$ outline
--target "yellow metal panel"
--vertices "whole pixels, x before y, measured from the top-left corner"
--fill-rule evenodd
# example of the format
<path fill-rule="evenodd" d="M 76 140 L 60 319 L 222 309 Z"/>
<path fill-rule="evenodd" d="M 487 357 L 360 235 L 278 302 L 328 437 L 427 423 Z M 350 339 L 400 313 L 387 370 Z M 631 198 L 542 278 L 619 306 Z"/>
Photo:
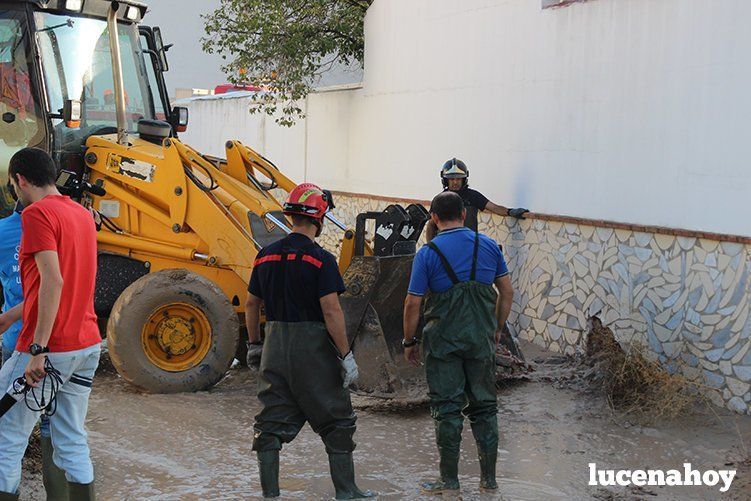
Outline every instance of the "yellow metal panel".
<path fill-rule="evenodd" d="M 102 230 L 98 237 L 100 249 L 122 254 L 151 263 L 151 271 L 176 268 L 189 269 L 215 282 L 235 304 L 237 312 L 241 312 L 253 263 L 258 251 L 254 242 L 249 217 L 250 212 L 262 217 L 268 212 L 281 210 L 281 203 L 269 191 L 259 189 L 247 176 L 261 174 L 275 180 L 281 190 L 289 192 L 297 185 L 256 152 L 237 141 L 227 142 L 227 160 L 209 159 L 174 138 L 167 139 L 159 146 L 134 137 L 130 147 L 118 145 L 114 136 L 91 136 L 87 142 L 87 164 L 91 168 L 90 181 L 102 183 L 107 192 L 106 197 L 93 197 L 95 207 L 109 210 L 113 222 L 121 231 Z M 353 253 L 353 238 L 345 238 L 340 265 L 342 272 L 348 267 Z"/>

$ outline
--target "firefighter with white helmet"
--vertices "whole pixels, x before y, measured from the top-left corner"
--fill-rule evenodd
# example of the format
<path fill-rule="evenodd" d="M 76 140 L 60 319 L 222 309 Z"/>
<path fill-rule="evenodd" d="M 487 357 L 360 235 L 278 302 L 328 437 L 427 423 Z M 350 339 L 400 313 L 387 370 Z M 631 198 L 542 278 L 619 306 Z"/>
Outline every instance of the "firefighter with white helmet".
<path fill-rule="evenodd" d="M 475 231 L 478 229 L 478 211 L 487 211 L 497 215 L 513 217 L 519 219 L 524 219 L 524 214 L 530 211 L 523 208 L 509 208 L 493 203 L 479 191 L 469 188 L 469 170 L 464 161 L 453 158 L 445 162 L 441 170 L 441 178 L 444 190 L 456 192 L 463 200 L 467 213 L 465 221 L 465 226 Z M 429 222 L 426 228 L 426 238 L 431 241 L 437 231 L 433 223 Z"/>

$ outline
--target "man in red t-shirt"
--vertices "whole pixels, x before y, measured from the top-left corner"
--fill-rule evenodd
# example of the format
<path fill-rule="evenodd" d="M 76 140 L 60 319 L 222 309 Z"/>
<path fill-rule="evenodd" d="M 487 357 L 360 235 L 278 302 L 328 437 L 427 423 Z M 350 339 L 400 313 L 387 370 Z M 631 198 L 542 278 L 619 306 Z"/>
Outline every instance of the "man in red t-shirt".
<path fill-rule="evenodd" d="M 70 498 L 78 500 L 93 499 L 93 472 L 84 425 L 94 373 L 98 365 L 101 339 L 97 325 L 93 302 L 97 260 L 95 223 L 87 210 L 67 197 L 61 195 L 55 185 L 57 171 L 54 162 L 45 151 L 33 148 L 23 148 L 12 157 L 9 164 L 10 183 L 26 207 L 22 216 L 22 235 L 19 258 L 24 299 L 23 306 L 9 311 L 17 316 L 22 308 L 23 327 L 13 356 L 0 370 L 0 391 L 8 388 L 15 379 L 22 375 L 49 403 L 50 376 L 46 375 L 49 363 L 59 372 L 62 383 L 56 395 L 56 408 L 50 422 L 55 464 L 66 473 Z M 0 417 L 0 500 L 16 494 L 21 475 L 20 463 L 30 434 L 39 417 L 40 410 L 34 411 L 22 402 Z"/>

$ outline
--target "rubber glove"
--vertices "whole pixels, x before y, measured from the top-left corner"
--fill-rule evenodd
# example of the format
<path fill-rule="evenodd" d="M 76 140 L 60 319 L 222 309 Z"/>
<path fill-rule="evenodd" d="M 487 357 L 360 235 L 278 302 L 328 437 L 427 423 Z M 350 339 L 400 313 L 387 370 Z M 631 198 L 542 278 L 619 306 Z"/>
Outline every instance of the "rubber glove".
<path fill-rule="evenodd" d="M 246 358 L 248 366 L 253 367 L 259 367 L 262 355 L 263 347 L 263 342 L 249 343 L 248 345 L 248 349 Z"/>
<path fill-rule="evenodd" d="M 343 380 L 343 387 L 348 388 L 352 383 L 356 381 L 359 375 L 357 365 L 352 351 L 350 351 L 344 358 L 340 357 L 339 359 L 341 367 L 341 372 Z"/>
<path fill-rule="evenodd" d="M 515 218 L 520 219 L 525 219 L 524 214 L 529 212 L 529 210 L 524 208 L 513 208 L 508 210 L 508 215 Z"/>

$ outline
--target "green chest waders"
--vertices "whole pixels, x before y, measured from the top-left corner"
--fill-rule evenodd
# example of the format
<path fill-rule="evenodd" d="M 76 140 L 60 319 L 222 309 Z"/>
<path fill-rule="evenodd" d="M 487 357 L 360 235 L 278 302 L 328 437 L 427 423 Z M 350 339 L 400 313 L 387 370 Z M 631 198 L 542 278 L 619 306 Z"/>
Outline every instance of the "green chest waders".
<path fill-rule="evenodd" d="M 472 269 L 469 282 L 461 282 L 440 249 L 432 242 L 427 244 L 439 257 L 453 285 L 449 290 L 439 293 L 431 293 L 427 298 L 425 312 L 424 344 L 426 373 L 429 390 L 431 414 L 435 422 L 437 443 L 440 455 L 441 481 L 423 488 L 429 492 L 458 489 L 458 461 L 464 415 L 469 419 L 478 448 L 482 473 L 481 486 L 486 489 L 496 488 L 495 471 L 498 443 L 497 405 L 495 381 L 495 344 L 494 337 L 497 325 L 495 310 L 497 295 L 493 286 L 475 281 L 479 238 L 476 234 L 474 247 Z"/>
<path fill-rule="evenodd" d="M 255 419 L 253 449 L 257 452 L 263 497 L 279 497 L 279 451 L 284 443 L 292 442 L 307 421 L 315 432 L 321 436 L 328 453 L 337 499 L 352 499 L 367 496 L 355 486 L 352 453 L 355 447 L 354 438 L 356 417 L 352 408 L 349 390 L 343 387 L 337 351 L 323 322 L 310 320 L 305 311 L 300 309 L 301 322 L 266 322 L 265 337 L 258 378 L 258 396 L 262 409 Z M 301 249 L 283 248 L 279 269 L 274 277 L 277 296 L 274 300 L 280 318 L 285 318 L 287 306 L 286 295 L 288 290 L 298 294 L 316 294 L 302 279 L 300 270 L 303 265 L 303 256 L 313 248 L 312 244 Z M 292 254 L 296 254 L 292 260 L 287 258 Z"/>

